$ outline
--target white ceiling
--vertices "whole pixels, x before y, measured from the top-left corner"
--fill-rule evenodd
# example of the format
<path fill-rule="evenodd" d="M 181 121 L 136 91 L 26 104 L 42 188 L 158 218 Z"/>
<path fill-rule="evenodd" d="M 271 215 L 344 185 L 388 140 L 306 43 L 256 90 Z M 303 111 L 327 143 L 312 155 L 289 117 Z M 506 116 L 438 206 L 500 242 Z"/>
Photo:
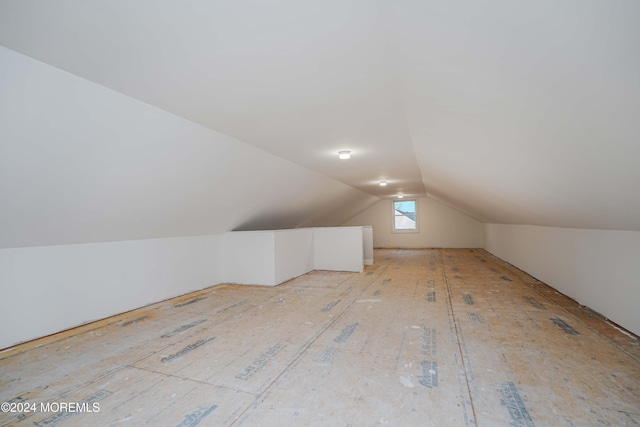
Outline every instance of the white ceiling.
<path fill-rule="evenodd" d="M 342 224 L 380 199 L 316 172 L 215 131 L 0 46 L 0 228 L 0 248 L 58 245 L 219 234 L 232 230 L 277 229 Z"/>
<path fill-rule="evenodd" d="M 531 224 L 568 227 L 640 230 L 640 114 L 640 3 L 634 0 L 598 1 L 572 0 L 523 2 L 329 0 L 316 1 L 272 0 L 197 1 L 137 0 L 60 0 L 45 2 L 34 0 L 0 0 L 0 44 L 104 86 L 233 137 L 378 197 L 428 194 L 484 222 Z M 341 149 L 353 150 L 352 160 L 338 162 L 336 152 Z M 376 183 L 383 178 L 391 184 L 383 189 Z"/>

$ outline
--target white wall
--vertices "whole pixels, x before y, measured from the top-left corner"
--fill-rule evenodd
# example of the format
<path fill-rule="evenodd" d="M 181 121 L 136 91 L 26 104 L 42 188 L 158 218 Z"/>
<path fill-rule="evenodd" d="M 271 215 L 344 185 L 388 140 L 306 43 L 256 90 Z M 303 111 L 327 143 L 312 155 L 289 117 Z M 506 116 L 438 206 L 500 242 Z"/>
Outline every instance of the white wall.
<path fill-rule="evenodd" d="M 521 225 L 486 224 L 485 248 L 491 253 L 512 264 L 584 305 L 589 307 L 636 334 L 640 335 L 640 311 L 637 306 L 640 301 L 640 231 L 619 231 L 574 229 Z"/>
<path fill-rule="evenodd" d="M 0 324 L 12 326 L 0 329 L 0 348 L 6 347 L 117 314 L 224 282 L 273 286 L 316 269 L 363 271 L 363 242 L 362 227 L 341 227 L 266 231 L 229 232 L 222 235 L 200 236 L 38 247 L 0 249 Z"/>
<path fill-rule="evenodd" d="M 369 226 L 362 226 L 363 234 L 363 256 L 365 265 L 372 265 L 374 261 L 374 255 L 373 232 L 373 227 Z"/>
<path fill-rule="evenodd" d="M 392 233 L 392 200 L 385 199 L 378 202 L 342 225 L 373 225 L 374 246 L 380 248 L 397 247 L 401 248 L 456 247 L 484 247 L 484 228 L 483 224 L 431 198 L 425 197 L 419 199 L 418 209 L 419 233 Z"/>
<path fill-rule="evenodd" d="M 273 231 L 248 231 L 246 232 L 229 232 L 222 235 L 220 243 L 222 258 L 222 278 L 224 282 L 229 283 L 275 286 L 275 247 Z"/>
<path fill-rule="evenodd" d="M 237 231 L 223 234 L 220 242 L 223 276 L 223 281 L 229 283 L 269 286 L 274 286 L 314 270 L 326 270 L 362 272 L 364 263 L 363 254 L 364 240 L 362 227 L 321 227 L 305 229 L 253 231 Z"/>
<path fill-rule="evenodd" d="M 274 286 L 290 279 L 304 274 L 314 269 L 313 249 L 313 229 L 296 229 L 292 230 L 238 231 L 223 234 L 220 241 L 220 248 L 222 255 L 222 279 L 226 283 L 268 286 Z"/>
<path fill-rule="evenodd" d="M 318 270 L 329 270 L 363 272 L 363 227 L 327 227 L 327 228 L 314 228 L 314 268 Z"/>
<path fill-rule="evenodd" d="M 4 325 L 0 330 L 0 349 L 9 346 L 133 309 L 220 283 L 222 277 L 218 267 L 220 263 L 219 236 L 208 236 L 171 238 L 73 245 L 0 249 L 0 324 Z"/>
<path fill-rule="evenodd" d="M 296 230 L 281 230 L 274 232 L 275 262 L 275 285 L 304 274 L 314 269 L 314 229 L 298 229 Z"/>

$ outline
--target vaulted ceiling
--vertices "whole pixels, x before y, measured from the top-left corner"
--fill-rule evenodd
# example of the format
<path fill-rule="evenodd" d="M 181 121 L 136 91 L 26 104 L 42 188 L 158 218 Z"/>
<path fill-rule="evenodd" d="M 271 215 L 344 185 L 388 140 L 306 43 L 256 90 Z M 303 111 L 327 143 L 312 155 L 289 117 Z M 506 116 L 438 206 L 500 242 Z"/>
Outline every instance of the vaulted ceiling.
<path fill-rule="evenodd" d="M 434 197 L 483 222 L 640 231 L 640 3 L 634 0 L 600 1 L 579 0 L 520 2 L 507 1 L 341 0 L 304 1 L 284 0 L 185 1 L 149 0 L 59 0 L 47 2 L 32 0 L 1 0 L 0 5 L 0 45 L 226 135 L 376 197 L 393 197 L 398 194 Z M 352 150 L 351 160 L 337 161 L 337 150 Z M 343 196 L 335 208 L 349 207 Z M 269 224 L 268 220 L 253 218 L 255 224 Z M 387 188 L 378 186 L 380 179 L 389 181 Z"/>

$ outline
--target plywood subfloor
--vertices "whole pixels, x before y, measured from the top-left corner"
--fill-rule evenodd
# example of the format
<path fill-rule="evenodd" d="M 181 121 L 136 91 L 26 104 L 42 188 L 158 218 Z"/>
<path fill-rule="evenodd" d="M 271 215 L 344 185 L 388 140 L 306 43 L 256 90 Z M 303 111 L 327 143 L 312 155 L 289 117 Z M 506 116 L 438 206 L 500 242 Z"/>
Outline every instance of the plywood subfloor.
<path fill-rule="evenodd" d="M 376 250 L 374 264 L 361 273 L 314 272 L 273 288 L 221 285 L 31 343 L 0 353 L 0 401 L 35 404 L 34 412 L 0 413 L 0 425 L 119 426 L 376 426 L 640 426 L 640 340 L 615 328 L 601 317 L 482 250 L 433 250 Z M 65 402 L 86 403 L 94 412 L 43 411 L 40 403 L 57 404 Z"/>

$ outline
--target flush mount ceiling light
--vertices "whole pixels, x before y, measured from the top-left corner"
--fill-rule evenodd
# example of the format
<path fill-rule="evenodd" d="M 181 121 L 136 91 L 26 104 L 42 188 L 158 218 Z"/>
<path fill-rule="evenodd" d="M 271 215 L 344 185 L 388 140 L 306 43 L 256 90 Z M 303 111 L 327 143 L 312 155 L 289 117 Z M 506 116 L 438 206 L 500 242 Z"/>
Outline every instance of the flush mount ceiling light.
<path fill-rule="evenodd" d="M 342 160 L 349 159 L 351 155 L 351 151 L 349 150 L 342 150 L 338 152 L 339 158 L 340 159 Z"/>
<path fill-rule="evenodd" d="M 401 195 L 396 196 L 400 199 L 401 199 L 405 196 Z"/>
<path fill-rule="evenodd" d="M 383 181 L 385 180 L 379 182 L 380 187 L 381 186 L 385 186 L 387 185 L 387 181 Z"/>

